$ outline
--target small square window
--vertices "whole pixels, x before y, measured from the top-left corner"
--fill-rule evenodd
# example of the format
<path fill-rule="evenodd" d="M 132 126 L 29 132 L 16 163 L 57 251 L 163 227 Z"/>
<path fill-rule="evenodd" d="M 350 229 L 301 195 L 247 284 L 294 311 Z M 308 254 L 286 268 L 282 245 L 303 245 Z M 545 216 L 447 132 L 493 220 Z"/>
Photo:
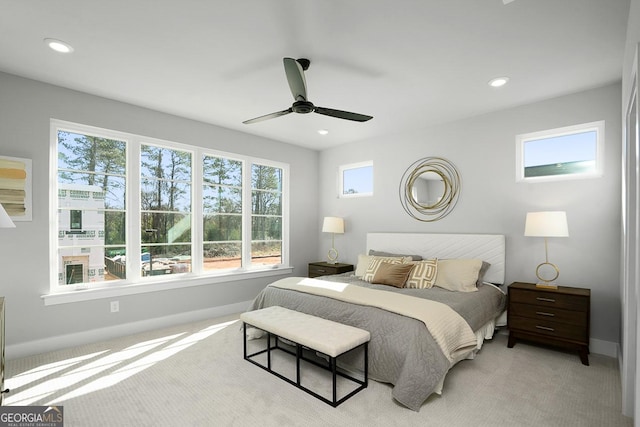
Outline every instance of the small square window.
<path fill-rule="evenodd" d="M 371 161 L 359 163 L 340 166 L 339 173 L 339 197 L 347 198 L 350 197 L 358 197 L 373 196 L 373 162 Z"/>
<path fill-rule="evenodd" d="M 532 182 L 595 177 L 602 176 L 603 151 L 604 147 L 604 121 L 590 123 L 519 135 L 516 138 L 517 167 L 516 174 L 516 181 Z"/>

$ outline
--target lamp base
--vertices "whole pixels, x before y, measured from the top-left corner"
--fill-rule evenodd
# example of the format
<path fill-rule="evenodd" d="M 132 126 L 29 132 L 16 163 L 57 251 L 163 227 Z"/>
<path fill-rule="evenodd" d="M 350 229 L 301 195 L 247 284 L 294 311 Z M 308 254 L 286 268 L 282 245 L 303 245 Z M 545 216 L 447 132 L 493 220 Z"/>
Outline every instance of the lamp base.
<path fill-rule="evenodd" d="M 536 285 L 537 288 L 548 289 L 557 289 L 558 287 L 554 282 L 559 276 L 559 269 L 555 264 L 547 262 L 539 264 L 536 270 L 536 275 L 539 281 Z"/>
<path fill-rule="evenodd" d="M 328 264 L 337 264 L 338 252 L 335 248 L 331 248 L 328 252 L 327 256 L 328 260 Z"/>
<path fill-rule="evenodd" d="M 555 284 L 550 282 L 540 282 L 536 284 L 536 288 L 549 289 L 558 289 L 558 285 Z"/>

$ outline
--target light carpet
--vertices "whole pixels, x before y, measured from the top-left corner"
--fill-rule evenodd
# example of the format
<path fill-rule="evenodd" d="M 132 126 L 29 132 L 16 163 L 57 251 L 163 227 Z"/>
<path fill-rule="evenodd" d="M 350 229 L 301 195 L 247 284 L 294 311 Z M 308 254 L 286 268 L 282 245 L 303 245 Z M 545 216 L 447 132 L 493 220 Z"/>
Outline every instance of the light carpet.
<path fill-rule="evenodd" d="M 581 364 L 577 355 L 521 343 L 508 350 L 505 335 L 498 335 L 486 344 L 475 359 L 461 362 L 452 369 L 446 379 L 442 396 L 432 395 L 416 413 L 392 401 L 390 385 L 371 381 L 368 388 L 358 393 L 337 408 L 333 408 L 243 359 L 241 323 L 236 316 L 194 323 L 9 361 L 6 367 L 6 386 L 12 389 L 5 399 L 5 405 L 63 405 L 66 427 L 121 426 L 411 426 L 632 426 L 632 420 L 621 415 L 621 388 L 616 359 L 591 354 L 589 367 Z M 329 388 L 328 375 L 310 367 L 303 370 L 306 385 L 323 391 Z M 295 360 L 277 360 L 277 367 L 290 372 Z"/>

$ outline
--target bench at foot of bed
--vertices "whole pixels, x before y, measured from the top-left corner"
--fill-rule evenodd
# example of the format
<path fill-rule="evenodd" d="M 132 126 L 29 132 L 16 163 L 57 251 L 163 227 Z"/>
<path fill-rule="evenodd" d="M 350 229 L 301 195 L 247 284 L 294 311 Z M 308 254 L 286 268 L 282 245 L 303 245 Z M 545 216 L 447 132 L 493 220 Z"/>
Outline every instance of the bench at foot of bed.
<path fill-rule="evenodd" d="M 244 323 L 244 359 L 262 368 L 319 399 L 335 407 L 354 395 L 368 386 L 368 343 L 370 339 L 370 333 L 364 330 L 325 319 L 277 306 L 273 306 L 263 309 L 242 313 L 240 318 Z M 332 376 L 332 399 L 327 398 L 313 391 L 301 384 L 300 365 L 301 360 L 308 362 L 331 372 Z M 336 362 L 340 356 L 363 346 L 364 372 L 364 379 L 361 380 L 337 370 Z M 296 376 L 295 381 L 273 370 L 271 364 L 271 353 L 275 350 L 279 350 L 295 356 L 296 364 Z M 265 349 L 249 354 L 247 350 L 247 329 L 248 325 L 267 332 L 267 345 Z M 337 392 L 337 375 L 357 383 L 358 387 L 346 395 L 338 399 Z M 303 353 L 303 349 L 309 349 L 328 356 L 328 364 L 321 363 L 316 360 L 305 357 Z M 295 345 L 295 352 L 279 345 L 280 339 L 284 339 L 291 342 Z M 267 354 L 266 366 L 254 360 L 257 355 Z M 272 345 L 272 335 L 275 339 Z"/>

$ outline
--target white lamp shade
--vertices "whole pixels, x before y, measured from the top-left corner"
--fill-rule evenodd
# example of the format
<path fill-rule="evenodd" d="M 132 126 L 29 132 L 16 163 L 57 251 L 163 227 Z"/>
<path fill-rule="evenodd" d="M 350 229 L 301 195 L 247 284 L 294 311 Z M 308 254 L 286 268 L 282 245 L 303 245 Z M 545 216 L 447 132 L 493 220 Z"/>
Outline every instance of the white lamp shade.
<path fill-rule="evenodd" d="M 342 234 L 344 233 L 344 219 L 337 217 L 324 217 L 322 232 Z"/>
<path fill-rule="evenodd" d="M 1 203 L 0 205 L 0 228 L 13 228 L 17 227 L 15 225 L 7 213 Z"/>
<path fill-rule="evenodd" d="M 566 212 L 562 211 L 547 211 L 545 212 L 529 212 L 526 216 L 525 230 L 524 235 L 534 237 L 569 237 Z"/>

